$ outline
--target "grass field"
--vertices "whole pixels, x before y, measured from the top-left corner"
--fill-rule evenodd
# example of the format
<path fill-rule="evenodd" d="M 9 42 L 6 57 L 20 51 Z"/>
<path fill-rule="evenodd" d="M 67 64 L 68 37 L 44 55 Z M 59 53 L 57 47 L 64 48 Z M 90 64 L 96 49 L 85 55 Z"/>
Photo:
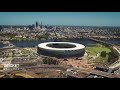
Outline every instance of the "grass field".
<path fill-rule="evenodd" d="M 106 55 L 106 57 L 102 57 L 100 56 L 97 58 L 96 58 L 94 62 L 97 63 L 108 64 L 108 57 L 110 56 Z"/>
<path fill-rule="evenodd" d="M 90 47 L 86 47 L 86 51 L 89 55 L 91 57 L 92 56 L 96 56 L 98 54 L 96 53 L 101 53 L 102 51 L 106 51 L 107 55 L 106 53 L 106 57 L 99 56 L 92 61 L 95 65 L 99 63 L 103 64 L 104 65 L 109 65 L 108 59 L 109 57 L 108 53 L 112 51 L 109 49 L 109 48 L 99 44 L 99 45 L 94 46 Z"/>
<path fill-rule="evenodd" d="M 112 51 L 108 48 L 103 46 L 94 46 L 92 47 L 86 47 L 86 51 L 89 55 L 96 56 L 97 53 L 101 53 L 102 51 L 106 51 L 106 53 L 108 53 Z"/>

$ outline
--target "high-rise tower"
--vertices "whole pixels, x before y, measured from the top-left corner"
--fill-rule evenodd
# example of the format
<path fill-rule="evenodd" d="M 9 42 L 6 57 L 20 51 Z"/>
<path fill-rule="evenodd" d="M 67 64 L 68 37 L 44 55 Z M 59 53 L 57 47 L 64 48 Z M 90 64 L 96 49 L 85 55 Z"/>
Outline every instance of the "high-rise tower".
<path fill-rule="evenodd" d="M 36 22 L 36 26 L 34 27 L 38 28 L 39 24 L 40 23 Z"/>
<path fill-rule="evenodd" d="M 41 30 L 43 28 L 42 23 L 42 21 L 40 26 Z"/>

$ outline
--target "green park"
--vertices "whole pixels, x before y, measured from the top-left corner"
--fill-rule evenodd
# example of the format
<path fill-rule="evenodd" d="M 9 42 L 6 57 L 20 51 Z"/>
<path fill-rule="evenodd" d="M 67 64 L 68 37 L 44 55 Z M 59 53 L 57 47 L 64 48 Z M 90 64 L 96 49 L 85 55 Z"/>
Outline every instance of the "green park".
<path fill-rule="evenodd" d="M 113 52 L 109 47 L 105 47 L 105 46 L 101 44 L 97 44 L 91 47 L 90 45 L 90 47 L 88 46 L 86 47 L 86 51 L 88 55 L 89 58 L 89 60 L 90 58 L 92 62 L 93 63 L 96 65 L 97 64 L 109 65 L 115 62 L 120 58 L 118 57 L 120 56 L 116 55 L 117 54 Z M 92 60 L 91 57 L 93 57 L 95 58 L 92 58 Z"/>

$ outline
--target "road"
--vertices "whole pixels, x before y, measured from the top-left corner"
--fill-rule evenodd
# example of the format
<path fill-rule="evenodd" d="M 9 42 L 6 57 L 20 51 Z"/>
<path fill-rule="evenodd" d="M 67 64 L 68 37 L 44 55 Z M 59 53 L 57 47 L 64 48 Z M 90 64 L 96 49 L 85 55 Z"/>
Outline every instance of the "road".
<path fill-rule="evenodd" d="M 79 72 L 86 72 L 86 74 L 93 75 L 97 76 L 95 75 L 104 77 L 109 78 L 120 78 L 120 75 L 117 75 L 106 72 L 95 70 L 90 70 L 84 69 L 80 69 Z M 80 77 L 80 75 L 75 75 L 69 72 L 66 72 L 66 75 L 77 78 L 88 78 L 86 77 Z"/>

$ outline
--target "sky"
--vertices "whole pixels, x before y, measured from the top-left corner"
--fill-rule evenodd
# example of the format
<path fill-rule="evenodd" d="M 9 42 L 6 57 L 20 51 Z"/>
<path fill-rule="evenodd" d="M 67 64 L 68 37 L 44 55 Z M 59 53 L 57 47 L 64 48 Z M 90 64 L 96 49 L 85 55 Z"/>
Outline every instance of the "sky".
<path fill-rule="evenodd" d="M 29 25 L 34 24 L 37 20 L 40 24 L 42 20 L 43 25 L 47 25 L 45 24 L 52 25 L 68 25 L 85 26 L 120 26 L 120 12 L 0 12 L 0 25 Z"/>

